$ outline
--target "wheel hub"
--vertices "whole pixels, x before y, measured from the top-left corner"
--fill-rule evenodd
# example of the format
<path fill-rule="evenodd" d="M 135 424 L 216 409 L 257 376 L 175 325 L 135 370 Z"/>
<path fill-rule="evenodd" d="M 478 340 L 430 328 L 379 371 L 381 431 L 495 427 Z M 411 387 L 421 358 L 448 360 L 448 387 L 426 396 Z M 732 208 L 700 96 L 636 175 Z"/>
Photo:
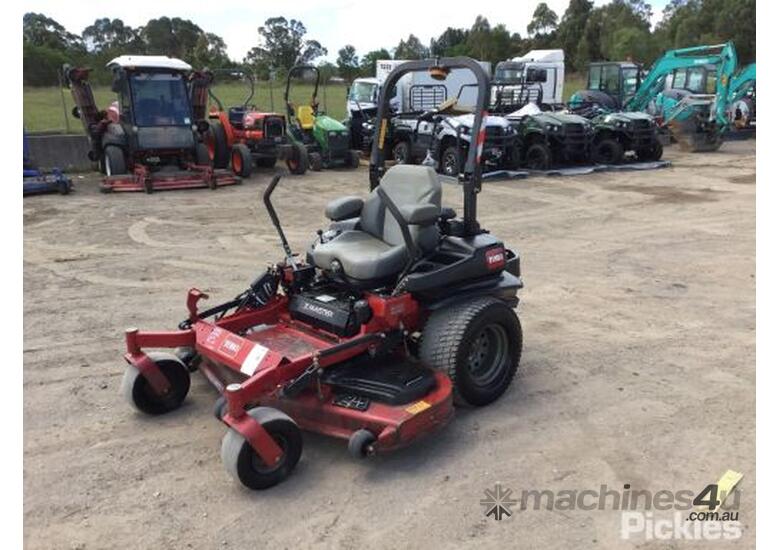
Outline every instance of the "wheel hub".
<path fill-rule="evenodd" d="M 492 383 L 502 370 L 502 366 L 506 360 L 508 352 L 508 340 L 506 332 L 502 326 L 493 324 L 484 327 L 471 344 L 467 360 L 469 373 L 476 384 L 485 385 Z"/>

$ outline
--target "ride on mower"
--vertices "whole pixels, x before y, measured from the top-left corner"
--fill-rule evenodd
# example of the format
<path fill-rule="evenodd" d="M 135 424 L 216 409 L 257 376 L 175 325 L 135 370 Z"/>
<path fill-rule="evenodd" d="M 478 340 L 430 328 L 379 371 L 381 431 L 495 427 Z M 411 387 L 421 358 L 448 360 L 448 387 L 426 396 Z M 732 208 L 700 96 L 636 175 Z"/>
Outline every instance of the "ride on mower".
<path fill-rule="evenodd" d="M 118 94 L 118 99 L 105 111 L 98 110 L 88 79 L 90 69 L 63 67 L 64 78 L 75 100 L 74 116 L 81 119 L 90 141 L 89 159 L 99 163 L 101 172 L 105 174 L 101 191 L 146 191 L 206 187 L 212 188 L 239 183 L 240 179 L 228 172 L 213 169 L 202 136 L 209 128 L 205 115 L 209 79 L 207 75 L 195 71 L 184 61 L 164 56 L 136 56 L 124 55 L 111 60 L 107 65 L 113 72 L 112 90 Z"/>
<path fill-rule="evenodd" d="M 270 199 L 282 176 L 276 174 L 264 194 L 264 203 L 281 240 L 286 259 L 270 267 L 232 301 L 201 311 L 198 304 L 207 296 L 195 288 L 187 296 L 188 317 L 173 332 L 126 331 L 128 367 L 123 380 L 124 393 L 134 407 L 148 414 L 161 414 L 179 407 L 190 388 L 190 371 L 200 370 L 221 394 L 214 413 L 228 428 L 220 451 L 226 469 L 249 489 L 264 489 L 279 483 L 292 472 L 302 452 L 301 429 L 348 440 L 348 449 L 356 458 L 403 447 L 445 425 L 453 415 L 453 401 L 478 407 L 493 402 L 506 391 L 517 371 L 522 345 L 522 329 L 514 311 L 521 286 L 519 257 L 477 222 L 477 195 L 481 187 L 480 159 L 489 84 L 482 67 L 469 57 L 407 62 L 393 69 L 381 94 L 370 168 L 370 193 L 367 198 L 343 197 L 330 203 L 325 212 L 332 222 L 329 230 L 319 233 L 304 258 L 292 253 Z M 481 128 L 479 138 L 471 141 L 464 173 L 459 175 L 464 201 L 461 220 L 451 208 L 441 208 L 441 184 L 431 167 L 399 165 L 384 170 L 384 144 L 389 116 L 389 91 L 406 72 L 426 70 L 442 78 L 454 67 L 469 68 L 480 82 L 474 128 Z M 177 348 L 176 353 L 146 352 L 146 348 Z"/>
<path fill-rule="evenodd" d="M 251 103 L 255 90 L 254 79 L 252 75 L 240 69 L 211 70 L 212 75 L 224 73 L 240 77 L 248 83 L 249 93 L 242 105 L 230 107 L 225 111 L 222 103 L 214 92 L 213 86 L 209 86 L 209 95 L 216 104 L 209 112 L 209 130 L 206 134 L 205 139 L 210 158 L 215 168 L 225 168 L 229 165 L 237 176 L 246 177 L 251 175 L 253 166 L 272 168 L 279 159 L 285 160 L 290 173 L 301 175 L 306 172 L 308 164 L 306 160 L 307 150 L 302 144 L 291 144 L 287 135 L 285 118 L 283 114 L 261 112 Z"/>
<path fill-rule="evenodd" d="M 287 109 L 288 133 L 293 143 L 305 147 L 308 153 L 309 168 L 314 171 L 341 165 L 352 168 L 357 168 L 360 160 L 359 152 L 350 148 L 351 142 L 349 129 L 339 121 L 320 112 L 317 96 L 319 88 L 320 74 L 318 67 L 305 65 L 298 65 L 291 68 L 287 77 L 284 99 Z M 304 75 L 312 72 L 314 76 L 314 87 L 309 105 L 295 105 L 290 98 L 291 81 L 297 75 Z"/>

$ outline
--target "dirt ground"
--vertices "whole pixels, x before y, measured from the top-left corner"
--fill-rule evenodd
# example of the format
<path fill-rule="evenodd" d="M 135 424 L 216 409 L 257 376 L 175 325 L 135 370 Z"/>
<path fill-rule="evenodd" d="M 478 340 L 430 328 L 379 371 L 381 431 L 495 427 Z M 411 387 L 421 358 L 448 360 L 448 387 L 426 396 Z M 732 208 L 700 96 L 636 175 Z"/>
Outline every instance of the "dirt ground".
<path fill-rule="evenodd" d="M 232 297 L 282 252 L 258 197 L 271 177 L 267 171 L 234 188 L 132 195 L 100 195 L 96 176 L 78 180 L 72 197 L 46 196 L 24 199 L 24 521 L 26 546 L 31 549 L 154 548 L 364 548 L 368 547 L 693 548 L 712 544 L 620 538 L 620 511 L 518 510 L 500 522 L 484 516 L 480 501 L 497 481 L 518 497 L 522 490 L 597 490 L 603 484 L 613 489 L 700 491 L 729 468 L 744 472 L 739 507 L 743 538 L 725 545 L 743 548 L 755 545 L 755 142 L 729 142 L 717 153 L 693 155 L 669 148 L 673 167 L 664 170 L 486 182 L 478 205 L 482 224 L 521 253 L 525 284 L 519 309 L 526 337 L 520 376 L 501 400 L 480 410 L 459 410 L 453 423 L 437 435 L 406 450 L 359 463 L 348 456 L 344 442 L 306 434 L 302 459 L 291 478 L 270 491 L 254 493 L 242 489 L 225 474 L 218 452 L 225 427 L 210 414 L 216 394 L 198 374 L 183 408 L 162 418 L 146 418 L 132 411 L 120 397 L 124 328 L 171 329 L 183 318 L 186 289 L 197 286 L 212 295 L 211 303 Z M 323 207 L 331 198 L 367 191 L 367 170 L 333 171 L 283 179 L 275 199 L 293 245 L 300 251 L 324 222 Z M 445 185 L 445 204 L 460 205 L 459 188 Z"/>

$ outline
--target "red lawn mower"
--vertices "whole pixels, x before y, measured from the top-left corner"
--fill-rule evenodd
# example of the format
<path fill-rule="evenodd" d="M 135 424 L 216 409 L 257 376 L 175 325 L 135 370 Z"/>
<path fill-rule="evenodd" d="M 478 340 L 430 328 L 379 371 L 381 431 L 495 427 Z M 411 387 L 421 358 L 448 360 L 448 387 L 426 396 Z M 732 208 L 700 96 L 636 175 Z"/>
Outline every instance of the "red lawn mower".
<path fill-rule="evenodd" d="M 381 94 L 370 171 L 370 193 L 366 198 L 344 197 L 330 203 L 325 212 L 332 224 L 318 235 L 303 259 L 291 250 L 270 199 L 282 176 L 275 176 L 264 193 L 264 203 L 281 240 L 286 259 L 272 266 L 232 301 L 204 310 L 198 307 L 206 295 L 192 288 L 187 297 L 188 318 L 173 332 L 126 331 L 128 367 L 123 380 L 124 393 L 134 407 L 147 414 L 160 414 L 178 408 L 188 394 L 191 372 L 198 370 L 221 392 L 214 413 L 229 429 L 222 442 L 222 459 L 227 470 L 248 489 L 266 489 L 285 479 L 296 466 L 302 451 L 301 429 L 345 439 L 350 452 L 358 458 L 403 447 L 445 425 L 453 417 L 453 402 L 473 406 L 487 405 L 501 396 L 514 378 L 522 350 L 522 330 L 514 309 L 521 284 L 519 256 L 482 228 L 476 218 L 476 198 L 481 186 L 480 158 L 490 83 L 479 63 L 463 57 L 406 62 L 391 72 Z M 384 141 L 390 113 L 387 94 L 405 73 L 424 70 L 443 80 L 452 68 L 468 68 L 474 73 L 479 87 L 475 127 L 481 131 L 470 147 L 460 182 L 464 193 L 463 218 L 457 219 L 454 210 L 441 207 L 441 183 L 431 167 L 400 164 L 384 170 Z M 150 348 L 175 348 L 175 353 L 146 352 Z"/>
<path fill-rule="evenodd" d="M 124 55 L 111 60 L 107 65 L 113 72 L 112 90 L 118 94 L 118 101 L 112 103 L 106 111 L 98 110 L 88 79 L 90 69 L 63 67 L 66 82 L 71 91 L 76 106 L 72 114 L 81 120 L 90 141 L 89 159 L 99 162 L 101 172 L 105 174 L 101 191 L 146 191 L 206 187 L 214 188 L 239 183 L 240 179 L 226 170 L 213 170 L 202 135 L 210 128 L 205 116 L 209 78 L 205 74 L 193 71 L 190 65 L 178 59 L 161 56 L 140 56 Z"/>
<path fill-rule="evenodd" d="M 303 145 L 291 143 L 287 135 L 286 121 L 284 114 L 260 112 L 251 102 L 255 91 L 254 76 L 240 69 L 218 69 L 210 73 L 214 75 L 225 74 L 243 79 L 249 85 L 249 93 L 242 105 L 229 107 L 226 112 L 222 103 L 214 92 L 213 86 L 209 86 L 209 95 L 216 105 L 209 112 L 209 131 L 206 135 L 206 145 L 215 168 L 225 168 L 230 166 L 236 175 L 246 177 L 251 175 L 253 167 L 273 168 L 278 159 L 284 160 L 290 172 L 297 175 L 304 174 L 308 166 L 307 151 Z"/>

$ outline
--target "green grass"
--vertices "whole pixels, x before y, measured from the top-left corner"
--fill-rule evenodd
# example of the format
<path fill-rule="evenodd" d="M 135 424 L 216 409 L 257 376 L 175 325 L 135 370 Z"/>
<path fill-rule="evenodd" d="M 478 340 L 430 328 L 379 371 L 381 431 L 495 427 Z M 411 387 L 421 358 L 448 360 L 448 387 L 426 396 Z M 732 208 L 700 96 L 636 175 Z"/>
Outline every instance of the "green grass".
<path fill-rule="evenodd" d="M 73 102 L 69 90 L 52 87 L 39 88 L 33 87 L 23 87 L 23 117 L 25 129 L 29 132 L 65 132 L 69 128 L 71 132 L 83 132 L 80 121 L 72 117 L 71 113 Z M 321 110 L 339 120 L 345 118 L 346 87 L 342 85 L 320 86 L 319 98 Z M 266 83 L 259 84 L 252 102 L 261 110 L 284 113 L 283 105 L 284 83 L 276 83 L 272 88 Z M 214 91 L 225 107 L 242 104 L 247 94 L 247 87 L 239 83 L 216 84 Z M 563 100 L 567 103 L 573 92 L 584 88 L 584 77 L 576 74 L 568 74 L 565 82 Z M 94 95 L 99 108 L 106 108 L 116 97 L 107 85 L 93 88 Z M 294 85 L 291 93 L 293 102 L 297 104 L 308 102 L 312 88 L 305 85 Z M 63 108 L 63 96 L 66 104 L 67 124 Z"/>
<path fill-rule="evenodd" d="M 23 87 L 23 118 L 25 130 L 29 132 L 64 132 L 68 130 L 68 124 L 71 132 L 82 132 L 83 129 L 79 120 L 72 117 L 71 112 L 74 104 L 69 90 L 55 87 Z M 344 85 L 320 86 L 319 94 L 320 110 L 339 120 L 345 119 L 346 88 Z M 272 88 L 266 83 L 261 83 L 252 101 L 259 110 L 284 113 L 284 83 L 278 83 Z M 248 93 L 248 88 L 244 85 L 236 83 L 219 84 L 214 87 L 214 92 L 226 108 L 230 106 L 242 104 Z M 108 86 L 98 86 L 93 89 L 98 108 L 105 108 L 117 98 Z M 294 85 L 291 90 L 291 99 L 296 105 L 309 101 L 312 87 L 303 85 Z M 67 116 L 67 125 L 63 106 L 63 96 L 65 100 Z"/>

